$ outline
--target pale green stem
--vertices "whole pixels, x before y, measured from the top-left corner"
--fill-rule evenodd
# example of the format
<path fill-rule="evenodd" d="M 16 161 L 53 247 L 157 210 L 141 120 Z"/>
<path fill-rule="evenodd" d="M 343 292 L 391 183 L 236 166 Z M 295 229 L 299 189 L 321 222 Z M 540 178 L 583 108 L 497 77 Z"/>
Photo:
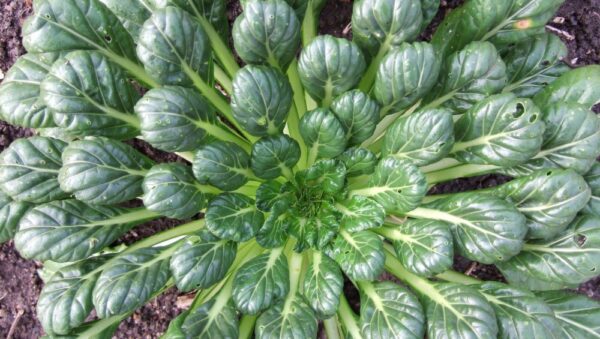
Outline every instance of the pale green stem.
<path fill-rule="evenodd" d="M 388 38 L 381 45 L 378 52 L 372 60 L 359 84 L 359 89 L 366 93 L 370 92 L 375 80 L 379 67 L 380 63 L 391 47 Z"/>
<path fill-rule="evenodd" d="M 301 30 L 302 32 L 302 40 L 303 46 L 307 46 L 317 35 L 317 16 L 314 10 L 314 0 L 308 0 L 307 7 L 303 21 Z"/>
<path fill-rule="evenodd" d="M 323 319 L 323 323 L 327 337 L 327 339 L 341 339 L 342 337 L 339 330 L 339 324 L 336 316 L 333 316 L 329 318 L 324 320 Z"/>
<path fill-rule="evenodd" d="M 227 94 L 231 95 L 232 91 L 232 82 L 231 78 L 227 75 L 223 69 L 217 65 L 213 65 L 214 70 L 214 74 L 216 81 L 220 84 Z"/>
<path fill-rule="evenodd" d="M 247 339 L 251 338 L 254 332 L 254 327 L 258 316 L 256 315 L 243 315 L 240 321 L 239 332 L 239 337 L 237 338 L 243 339 Z"/>
<path fill-rule="evenodd" d="M 296 108 L 297 114 L 300 119 L 307 110 L 304 90 L 299 76 L 298 69 L 298 62 L 295 58 L 290 65 L 287 71 L 288 78 L 293 91 L 294 97 L 294 101 Z"/>
<path fill-rule="evenodd" d="M 449 270 L 435 276 L 438 278 L 446 281 L 458 283 L 468 285 L 477 284 L 481 282 L 480 280 L 452 270 Z"/>
<path fill-rule="evenodd" d="M 307 150 L 306 145 L 300 133 L 299 120 L 299 116 L 298 111 L 294 103 L 291 108 L 288 116 L 287 125 L 287 129 L 290 136 L 297 141 L 300 147 L 301 155 L 299 160 L 301 163 L 306 161 L 307 154 Z"/>
<path fill-rule="evenodd" d="M 342 324 L 346 330 L 348 335 L 349 336 L 354 339 L 363 339 L 362 334 L 357 321 L 355 313 L 352 310 L 343 292 L 340 296 L 340 302 L 338 310 L 338 316 Z"/>
<path fill-rule="evenodd" d="M 213 51 L 217 59 L 223 67 L 226 73 L 231 77 L 235 75 L 239 69 L 239 66 L 235 60 L 234 56 L 231 51 L 231 50 L 225 41 L 221 37 L 211 24 L 204 16 L 198 15 L 198 19 L 204 30 L 207 34 Z"/>
<path fill-rule="evenodd" d="M 470 177 L 480 175 L 491 173 L 501 168 L 501 167 L 493 165 L 482 165 L 466 164 L 442 170 L 426 173 L 427 182 L 431 185 L 435 184 L 460 178 Z"/>

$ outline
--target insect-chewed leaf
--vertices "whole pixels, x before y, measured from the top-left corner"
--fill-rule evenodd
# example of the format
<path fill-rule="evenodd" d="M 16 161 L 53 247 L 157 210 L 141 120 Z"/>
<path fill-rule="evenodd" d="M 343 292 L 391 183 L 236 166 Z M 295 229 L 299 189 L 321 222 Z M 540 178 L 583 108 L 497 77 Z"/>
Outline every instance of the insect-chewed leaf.
<path fill-rule="evenodd" d="M 198 184 L 194 178 L 190 167 L 179 163 L 172 163 L 168 164 L 160 164 L 155 166 L 150 169 L 144 178 L 142 186 L 144 194 L 143 197 L 144 206 L 150 210 L 170 218 L 181 219 L 186 219 L 191 217 L 200 212 L 206 205 L 207 196 L 199 189 Z"/>
<path fill-rule="evenodd" d="M 505 93 L 491 96 L 480 102 L 475 104 L 454 123 L 455 142 L 451 152 L 452 156 L 462 162 L 480 164 L 490 164 L 505 167 L 509 167 L 524 163 L 538 153 L 542 144 L 545 126 L 540 111 L 531 100 L 517 98 L 511 93 Z"/>
<path fill-rule="evenodd" d="M 414 113 L 406 117 L 402 117 L 396 120 L 386 131 L 382 151 L 384 157 L 391 156 L 411 160 L 416 166 L 424 166 L 435 162 L 445 157 L 450 151 L 454 143 L 453 122 L 452 111 L 445 109 L 425 109 Z"/>
<path fill-rule="evenodd" d="M 548 291 L 537 294 L 554 310 L 554 315 L 560 324 L 560 333 L 566 338 L 600 338 L 600 331 L 597 320 L 600 316 L 600 303 L 597 301 L 582 295 L 566 291 Z"/>
<path fill-rule="evenodd" d="M 91 51 L 76 51 L 68 54 L 63 58 L 54 63 L 45 79 L 41 82 L 41 96 L 48 108 L 52 113 L 55 124 L 66 130 L 67 134 L 75 136 L 100 135 L 117 139 L 126 139 L 137 136 L 140 123 L 134 113 L 133 107 L 139 96 L 132 84 L 128 81 L 125 73 L 118 65 L 111 62 L 109 58 L 99 52 Z"/>
<path fill-rule="evenodd" d="M 248 65 L 236 73 L 233 79 L 233 91 L 231 97 L 231 106 L 234 118 L 249 133 L 256 136 L 276 135 L 282 132 L 292 103 L 292 89 L 286 77 L 279 71 L 273 67 Z"/>
<path fill-rule="evenodd" d="M 327 106 L 331 103 L 334 98 L 352 88 L 358 83 L 366 67 L 366 63 L 360 49 L 355 44 L 348 40 L 327 35 L 315 37 L 302 51 L 298 63 L 298 68 L 301 82 L 308 93 L 316 100 L 321 101 Z"/>
<path fill-rule="evenodd" d="M 211 135 L 218 135 L 219 128 L 214 110 L 197 91 L 182 87 L 166 86 L 148 91 L 142 99 L 138 101 L 135 107 L 135 111 L 140 120 L 143 139 L 158 149 L 171 152 L 193 151 L 212 139 Z"/>
<path fill-rule="evenodd" d="M 458 113 L 468 110 L 472 105 L 481 101 L 490 95 L 501 91 L 507 83 L 506 67 L 494 46 L 488 42 L 476 41 L 468 44 L 465 48 L 449 57 L 442 68 L 440 82 L 424 100 L 435 106 L 442 104 Z"/>
<path fill-rule="evenodd" d="M 346 132 L 346 138 L 349 145 L 357 145 L 368 139 L 373 133 L 379 120 L 379 105 L 366 94 L 359 90 L 353 90 L 344 93 L 335 99 L 331 106 L 331 110 L 342 124 Z"/>
<path fill-rule="evenodd" d="M 170 278 L 169 263 L 169 258 L 172 253 L 172 248 L 164 248 L 146 247 L 121 255 L 111 262 L 102 272 L 93 291 L 93 303 L 99 318 L 106 318 L 111 316 L 125 314 L 138 308 L 147 302 L 151 297 L 165 286 Z"/>
<path fill-rule="evenodd" d="M 384 229 L 386 238 L 393 240 L 394 249 L 399 260 L 406 269 L 418 275 L 428 277 L 444 272 L 452 266 L 454 254 L 452 234 L 450 231 L 450 225 L 443 221 L 423 219 L 409 219 L 393 228 Z"/>
<path fill-rule="evenodd" d="M 354 147 L 346 149 L 343 153 L 338 156 L 338 159 L 342 161 L 346 168 L 346 177 L 353 177 L 370 174 L 374 172 L 375 167 L 377 163 L 377 157 L 374 153 L 367 149 L 363 148 Z"/>
<path fill-rule="evenodd" d="M 300 133 L 311 153 L 316 155 L 317 158 L 330 158 L 335 157 L 343 152 L 346 146 L 346 133 L 342 124 L 333 113 L 326 109 L 320 108 L 308 112 L 304 114 L 300 122 Z"/>
<path fill-rule="evenodd" d="M 414 209 L 420 204 L 427 191 L 427 183 L 424 175 L 412 162 L 404 159 L 399 159 L 392 157 L 386 157 L 380 161 L 365 187 L 351 191 L 352 196 L 357 195 L 361 195 L 372 198 L 384 207 L 387 211 L 399 213 L 405 213 Z"/>
<path fill-rule="evenodd" d="M 215 141 L 204 146 L 197 151 L 193 160 L 193 171 L 194 175 L 199 182 L 203 184 L 209 184 L 225 191 L 232 191 L 242 186 L 248 181 L 253 172 L 249 169 L 250 158 L 246 152 L 239 146 L 231 142 Z"/>
<path fill-rule="evenodd" d="M 331 256 L 339 265 L 345 273 L 353 280 L 376 280 L 383 271 L 384 265 L 385 255 L 383 251 L 383 243 L 380 237 L 369 231 L 363 231 L 354 233 L 350 233 L 341 229 L 331 248 Z"/>
<path fill-rule="evenodd" d="M 504 91 L 510 91 L 514 93 L 519 97 L 532 97 L 563 74 L 570 69 L 564 62 L 560 61 L 567 56 L 567 48 L 557 35 L 546 33 L 524 40 L 509 50 L 503 58 L 506 62 L 507 70 L 508 84 Z"/>
<path fill-rule="evenodd" d="M 320 160 L 310 167 L 304 172 L 299 172 L 296 176 L 296 181 L 299 182 L 308 187 L 314 187 L 319 189 L 326 193 L 332 194 L 340 192 L 344 188 L 346 171 L 344 164 L 340 161 L 332 159 L 327 159 L 325 160 Z"/>
<path fill-rule="evenodd" d="M 118 207 L 96 206 L 88 205 L 76 200 L 61 200 L 35 206 L 21 219 L 20 228 L 15 236 L 15 246 L 23 257 L 39 260 L 50 260 L 58 262 L 70 262 L 84 259 L 108 246 L 133 227 L 155 216 L 143 210 L 127 209 Z"/>
<path fill-rule="evenodd" d="M 408 108 L 426 95 L 437 84 L 441 63 L 433 48 L 430 44 L 423 42 L 416 42 L 412 44 L 404 44 L 388 53 L 380 63 L 374 85 L 374 94 L 378 101 L 383 107 L 380 115 L 383 116 L 389 113 L 399 112 Z"/>
<path fill-rule="evenodd" d="M 392 47 L 400 45 L 402 42 L 414 40 L 419 34 L 422 28 L 423 16 L 421 9 L 421 1 L 387 0 L 361 0 L 356 2 L 353 7 L 352 22 L 352 27 L 353 39 L 368 55 L 375 56 L 382 47 L 385 51 Z"/>
<path fill-rule="evenodd" d="M 542 170 L 528 176 L 517 179 L 493 189 L 492 193 L 513 202 L 516 207 L 527 217 L 528 238 L 547 239 L 552 238 L 565 229 L 573 220 L 579 211 L 585 207 L 591 196 L 590 189 L 583 178 L 572 170 Z"/>
<path fill-rule="evenodd" d="M 239 338 L 239 322 L 237 313 L 235 307 L 231 301 L 223 301 L 217 297 L 203 304 L 196 308 L 191 310 L 182 323 L 181 328 L 185 338 Z"/>
<path fill-rule="evenodd" d="M 288 213 L 289 206 L 287 202 L 279 200 L 280 201 L 275 202 L 270 213 L 256 235 L 256 240 L 263 248 L 274 248 L 283 246 L 288 238 L 288 230 L 292 222 L 291 217 Z"/>
<path fill-rule="evenodd" d="M 282 248 L 276 248 L 254 258 L 243 264 L 237 272 L 234 279 L 233 286 L 233 300 L 238 310 L 245 314 L 255 314 L 268 308 L 287 294 L 289 290 L 289 275 L 288 262 Z"/>
<path fill-rule="evenodd" d="M 588 214 L 596 215 L 600 217 L 600 162 L 595 162 L 590 171 L 585 174 L 584 178 L 591 189 L 591 197 L 587 205 L 583 211 Z"/>
<path fill-rule="evenodd" d="M 272 306 L 259 316 L 256 322 L 256 327 L 255 334 L 257 339 L 282 338 L 316 338 L 318 331 L 318 321 L 312 309 L 300 294 L 292 296 L 288 296 L 288 300 L 279 303 Z"/>
<path fill-rule="evenodd" d="M 67 194 L 60 189 L 58 179 L 58 172 L 62 164 L 61 155 L 67 144 L 60 140 L 47 137 L 30 137 L 16 140 L 0 154 L 0 188 L 14 200 L 36 203 L 42 203 L 66 198 Z"/>
<path fill-rule="evenodd" d="M 595 162 L 600 153 L 600 119 L 591 111 L 579 104 L 564 102 L 547 108 L 544 113 L 544 120 L 546 127 L 541 151 L 525 164 L 503 170 L 507 174 L 513 176 L 528 175 L 534 171 L 552 168 L 560 168 L 571 169 L 581 174 L 586 173 Z"/>
<path fill-rule="evenodd" d="M 348 200 L 336 204 L 336 208 L 341 214 L 340 227 L 349 232 L 358 232 L 364 230 L 381 226 L 383 223 L 386 215 L 385 210 L 381 205 L 372 199 L 359 195 L 355 195 Z"/>
<path fill-rule="evenodd" d="M 519 254 L 508 261 L 497 264 L 507 280 L 512 284 L 533 290 L 548 290 L 574 287 L 596 276 L 600 259 L 600 217 L 584 215 L 577 218 L 570 227 L 551 240 L 541 240 L 527 243 Z"/>
<path fill-rule="evenodd" d="M 181 8 L 192 14 L 198 18 L 205 18 L 214 28 L 221 37 L 227 40 L 226 34 L 228 33 L 229 27 L 227 19 L 227 1 L 221 0 L 167 0 L 167 5 L 173 5 Z M 148 0 L 151 1 L 156 2 L 163 6 L 164 0 Z"/>
<path fill-rule="evenodd" d="M 361 288 L 361 302 L 360 317 L 361 331 L 365 338 L 409 338 L 418 339 L 423 338 L 425 330 L 425 319 L 423 309 L 416 296 L 405 287 L 396 284 L 390 281 L 373 283 L 358 283 Z"/>
<path fill-rule="evenodd" d="M 441 220 L 449 223 L 453 234 L 455 247 L 461 255 L 478 262 L 489 264 L 505 261 L 519 253 L 523 246 L 523 240 L 527 232 L 526 219 L 516 208 L 513 204 L 499 198 L 489 195 L 477 193 L 465 193 L 437 200 L 424 206 L 425 208 L 422 214 L 422 218 Z"/>
<path fill-rule="evenodd" d="M 209 66 L 211 55 L 210 44 L 205 32 L 197 21 L 185 11 L 177 7 L 169 6 L 164 8 L 153 11 L 152 15 L 142 26 L 137 47 L 137 54 L 147 73 L 161 85 L 174 85 L 191 86 L 194 82 L 194 78 L 208 79 L 209 71 Z"/>
<path fill-rule="evenodd" d="M 250 163 L 252 170 L 256 176 L 265 179 L 274 179 L 282 175 L 291 176 L 291 170 L 296 164 L 300 157 L 300 147 L 297 141 L 287 135 L 279 134 L 280 135 L 266 137 L 259 139 L 252 147 Z"/>
<path fill-rule="evenodd" d="M 558 338 L 557 334 L 560 333 L 560 326 L 556 319 L 552 310 L 543 300 L 530 292 L 501 283 L 490 281 L 477 286 L 479 290 L 485 297 L 495 311 L 499 329 L 498 336 L 502 338 Z"/>
<path fill-rule="evenodd" d="M 66 192 L 72 193 L 77 199 L 90 204 L 111 205 L 134 199 L 142 194 L 142 183 L 144 176 L 153 164 L 151 160 L 128 145 L 119 141 L 97 137 L 89 137 L 82 140 L 71 142 L 64 150 L 62 156 L 63 165 L 60 170 L 58 178 L 62 189 Z"/>
<path fill-rule="evenodd" d="M 303 292 L 306 299 L 310 304 L 319 319 L 325 319 L 335 315 L 338 308 L 344 283 L 342 273 L 336 262 L 321 252 L 315 250 L 312 254 L 312 261 L 308 267 L 303 282 Z"/>
<path fill-rule="evenodd" d="M 301 39 L 300 32 L 300 23 L 293 9 L 283 1 L 248 1 L 244 7 L 244 11 L 235 21 L 232 32 L 233 40 L 236 51 L 241 58 L 248 64 L 264 64 L 268 63 L 275 67 L 285 70 L 294 58 Z"/>
<path fill-rule="evenodd" d="M 136 60 L 133 40 L 116 17 L 104 4 L 96 0 L 42 0 L 35 2 L 33 11 L 34 15 L 26 22 L 23 28 L 23 43 L 27 51 L 34 53 L 55 52 L 77 50 L 99 50 L 106 54 L 112 54 L 132 60 Z"/>
<path fill-rule="evenodd" d="M 246 241 L 255 236 L 257 232 L 263 224 L 264 220 L 264 216 L 255 206 L 254 200 L 242 194 L 236 193 L 223 193 L 214 198 L 209 204 L 205 216 L 207 228 L 214 234 L 220 238 L 240 242 Z"/>
<path fill-rule="evenodd" d="M 236 256 L 237 248 L 237 243 L 228 240 L 204 239 L 206 236 L 200 236 L 203 238 L 194 237 L 187 240 L 174 253 L 170 260 L 170 268 L 176 283 L 178 289 L 183 292 L 187 292 L 196 289 L 206 289 L 224 278 Z"/>
<path fill-rule="evenodd" d="M 142 25 L 151 15 L 151 11 L 155 10 L 159 7 L 155 5 L 160 1 L 150 0 L 100 0 L 114 15 L 118 17 L 123 26 L 131 36 L 135 42 L 137 42 Z"/>
<path fill-rule="evenodd" d="M 0 189 L 0 244 L 14 237 L 14 236 L 18 229 L 21 220 L 24 215 L 32 206 L 30 203 L 14 201 Z"/>
<path fill-rule="evenodd" d="M 37 316 L 46 332 L 55 335 L 64 335 L 68 334 L 83 323 L 93 309 L 92 298 L 92 293 L 95 285 L 100 273 L 95 271 L 100 265 L 106 262 L 107 257 L 97 257 L 64 267 L 55 273 L 45 284 L 40 294 L 37 305 Z"/>
<path fill-rule="evenodd" d="M 0 117 L 4 120 L 15 125 L 32 128 L 48 128 L 56 126 L 51 113 L 48 109 L 40 96 L 40 84 L 49 71 L 52 65 L 62 55 L 59 53 L 31 53 L 21 56 L 9 70 L 6 74 L 0 86 Z"/>
<path fill-rule="evenodd" d="M 570 70 L 565 73 L 541 91 L 534 97 L 534 101 L 539 107 L 543 109 L 550 106 L 566 102 L 570 102 L 577 103 L 586 107 L 590 108 L 600 101 L 600 65 L 590 65 Z"/>
<path fill-rule="evenodd" d="M 423 304 L 426 311 L 427 325 L 427 338 L 497 338 L 498 328 L 494 311 L 490 305 L 486 300 L 478 291 L 471 287 L 455 283 L 431 283 L 431 288 L 428 289 L 428 294 L 424 295 Z"/>

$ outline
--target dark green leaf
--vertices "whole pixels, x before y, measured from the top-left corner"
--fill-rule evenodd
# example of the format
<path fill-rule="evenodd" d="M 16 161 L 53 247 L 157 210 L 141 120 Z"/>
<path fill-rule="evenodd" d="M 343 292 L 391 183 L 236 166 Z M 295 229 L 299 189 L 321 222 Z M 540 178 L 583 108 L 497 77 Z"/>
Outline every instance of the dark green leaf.
<path fill-rule="evenodd" d="M 13 238 L 18 229 L 20 222 L 24 215 L 32 206 L 30 203 L 13 201 L 10 197 L 0 190 L 0 244 Z"/>
<path fill-rule="evenodd" d="M 265 137 L 258 140 L 252 147 L 250 163 L 252 169 L 255 175 L 264 179 L 274 179 L 282 175 L 288 176 L 292 175 L 291 169 L 296 165 L 300 157 L 300 147 L 297 141 L 287 135 L 282 134 L 274 136 Z"/>
<path fill-rule="evenodd" d="M 346 177 L 354 177 L 373 173 L 378 160 L 376 155 L 368 149 L 353 147 L 346 150 L 340 155 L 338 157 L 344 164 L 346 168 Z"/>
<path fill-rule="evenodd" d="M 299 252 L 303 249 L 305 244 L 311 247 L 321 250 L 325 248 L 338 233 L 340 226 L 338 219 L 338 212 L 332 204 L 328 202 L 323 202 L 317 215 L 306 219 L 306 222 L 303 226 L 301 231 L 298 231 L 297 224 L 293 223 L 290 232 L 292 234 L 299 239 L 299 245 L 296 246 L 296 250 Z"/>
<path fill-rule="evenodd" d="M 274 305 L 268 309 L 258 317 L 256 324 L 255 335 L 257 339 L 280 338 L 316 338 L 317 334 L 318 326 L 317 318 L 311 308 L 301 295 L 297 294 L 293 296 L 289 296 L 287 300 Z"/>
<path fill-rule="evenodd" d="M 274 205 L 279 201 L 283 199 L 284 201 L 287 196 L 286 194 L 282 192 L 282 184 L 276 181 L 267 181 L 259 186 L 256 193 L 256 205 L 258 209 L 265 212 L 269 212 Z"/>
<path fill-rule="evenodd" d="M 421 0 L 421 7 L 423 15 L 423 21 L 421 25 L 422 29 L 426 28 L 431 22 L 434 18 L 436 14 L 438 11 L 440 4 L 440 0 Z"/>
<path fill-rule="evenodd" d="M 356 195 L 345 201 L 336 204 L 336 208 L 342 215 L 340 222 L 340 226 L 348 232 L 358 232 L 364 230 L 381 226 L 383 223 L 386 215 L 385 210 L 380 204 L 373 200 L 364 196 Z"/>
<path fill-rule="evenodd" d="M 588 108 L 590 108 L 600 101 L 600 65 L 590 65 L 568 71 L 537 94 L 533 99 L 539 107 L 543 109 L 552 105 L 567 102 L 571 102 L 580 104 Z"/>
<path fill-rule="evenodd" d="M 255 201 L 244 195 L 237 193 L 223 193 L 214 198 L 210 203 L 205 214 L 206 224 L 209 230 L 214 234 L 220 238 L 240 242 L 246 241 L 253 237 L 264 223 L 264 216 L 255 206 Z"/>
<path fill-rule="evenodd" d="M 193 171 L 194 175 L 199 182 L 203 184 L 209 184 L 225 191 L 232 191 L 244 185 L 252 176 L 252 172 L 249 167 L 250 162 L 250 158 L 246 152 L 239 146 L 230 142 L 215 141 L 204 146 L 196 152 L 193 161 Z"/>
<path fill-rule="evenodd" d="M 600 338 L 600 329 L 597 320 L 600 316 L 600 303 L 583 295 L 565 291 L 550 291 L 537 294 L 542 297 L 549 306 L 554 310 L 554 314 L 561 326 L 561 333 L 564 338 Z"/>
<path fill-rule="evenodd" d="M 324 319 L 334 316 L 337 311 L 344 283 L 342 274 L 340 269 L 336 262 L 321 252 L 315 251 L 312 254 L 312 261 L 308 267 L 304 276 L 303 287 L 303 291 L 304 295 L 314 311 L 319 318 Z"/>
<path fill-rule="evenodd" d="M 595 215 L 600 216 L 600 162 L 595 162 L 589 172 L 585 174 L 584 178 L 591 189 L 591 197 L 587 205 L 583 210 L 583 212 Z"/>
<path fill-rule="evenodd" d="M 235 307 L 231 301 L 227 300 L 222 300 L 220 296 L 209 301 L 190 311 L 182 324 L 181 329 L 185 334 L 185 338 L 212 338 L 216 339 L 225 338 L 238 338 L 239 334 L 239 322 L 237 313 Z"/>
<path fill-rule="evenodd" d="M 288 238 L 288 230 L 292 222 L 291 217 L 288 213 L 289 206 L 287 202 L 279 200 L 280 201 L 275 202 L 271 210 L 271 212 L 266 219 L 264 224 L 259 230 L 256 236 L 256 240 L 263 248 L 273 248 L 283 246 Z"/>
<path fill-rule="evenodd" d="M 363 231 L 355 233 L 350 233 L 341 229 L 331 248 L 331 256 L 339 265 L 345 273 L 353 280 L 376 280 L 383 271 L 385 256 L 383 250 L 383 242 L 377 235 L 369 231 Z"/>
<path fill-rule="evenodd" d="M 300 122 L 300 133 L 310 152 L 318 158 L 332 158 L 342 153 L 346 146 L 346 133 L 342 124 L 333 113 L 326 109 L 320 108 L 308 112 L 304 114 Z"/>
<path fill-rule="evenodd" d="M 118 17 L 123 26 L 129 33 L 133 39 L 133 40 L 137 42 L 142 25 L 150 16 L 152 12 L 157 7 L 152 3 L 159 2 L 152 0 L 99 0 L 105 4 L 112 13 Z"/>
<path fill-rule="evenodd" d="M 326 193 L 332 194 L 340 192 L 344 188 L 346 172 L 344 164 L 340 161 L 332 159 L 328 159 L 326 160 L 320 160 L 310 167 L 304 172 L 299 172 L 296 178 L 297 182 L 301 182 L 303 186 L 312 187 L 316 188 Z"/>
<path fill-rule="evenodd" d="M 205 18 L 215 28 L 222 38 L 226 40 L 226 35 L 229 29 L 229 25 L 227 19 L 227 1 L 223 0 L 167 0 L 167 4 L 179 7 L 185 10 L 199 18 L 201 17 Z M 150 0 L 148 1 L 162 2 L 165 0 Z"/>
<path fill-rule="evenodd" d="M 359 90 L 352 90 L 337 97 L 333 102 L 331 106 L 331 110 L 337 117 L 343 126 L 346 132 L 346 138 L 349 145 L 357 145 L 368 139 L 372 135 L 379 120 L 379 105 L 366 94 Z"/>

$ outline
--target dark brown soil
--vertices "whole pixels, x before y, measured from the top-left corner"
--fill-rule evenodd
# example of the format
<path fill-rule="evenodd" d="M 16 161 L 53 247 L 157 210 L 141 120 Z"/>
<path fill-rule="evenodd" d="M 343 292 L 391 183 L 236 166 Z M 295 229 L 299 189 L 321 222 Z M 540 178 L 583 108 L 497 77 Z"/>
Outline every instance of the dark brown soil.
<path fill-rule="evenodd" d="M 35 304 L 43 283 L 35 271 L 40 267 L 38 263 L 21 259 L 10 242 L 0 246 L 0 338 L 6 338 L 12 325 L 14 338 L 38 338 L 43 332 L 35 316 Z M 577 66 L 600 63 L 600 0 L 567 0 L 550 24 L 569 48 L 569 56 L 566 61 L 573 66 Z M 190 296 L 179 294 L 175 289 L 171 289 L 136 312 L 118 327 L 116 338 L 155 338 L 164 332 L 170 320 L 180 312 L 190 300 Z M 0 82 L 4 73 L 24 51 L 20 38 L 20 28 L 23 20 L 31 11 L 31 0 L 0 0 Z M 320 34 L 329 34 L 340 37 L 351 38 L 350 22 L 352 7 L 352 0 L 330 0 L 323 10 L 319 25 Z M 431 193 L 444 193 L 465 191 L 495 186 L 509 180 L 503 176 L 488 175 L 480 177 L 459 180 L 436 186 Z M 494 266 L 476 264 L 458 256 L 454 264 L 455 269 L 486 280 L 504 280 Z M 165 218 L 145 224 L 128 233 L 118 242 L 129 244 L 159 231 L 174 227 L 179 223 Z M 31 131 L 8 125 L 0 120 L 0 152 L 15 139 L 32 135 Z M 177 156 L 159 151 L 138 140 L 129 143 L 158 162 L 184 161 Z M 420 37 L 426 41 L 447 12 L 461 4 L 465 0 L 442 0 L 441 8 L 433 22 Z M 581 285 L 578 291 L 600 300 L 600 277 Z M 353 309 L 358 310 L 359 302 L 358 291 L 350 284 L 346 284 L 345 292 Z M 242 11 L 238 1 L 230 0 L 228 11 L 230 22 Z"/>

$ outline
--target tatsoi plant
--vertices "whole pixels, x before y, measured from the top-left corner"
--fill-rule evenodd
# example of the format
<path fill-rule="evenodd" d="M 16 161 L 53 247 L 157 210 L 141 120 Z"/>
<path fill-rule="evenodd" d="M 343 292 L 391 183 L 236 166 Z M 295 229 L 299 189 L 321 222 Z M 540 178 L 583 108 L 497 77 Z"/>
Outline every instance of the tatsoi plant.
<path fill-rule="evenodd" d="M 44 286 L 36 310 L 48 337 L 110 337 L 121 320 L 170 287 L 196 294 L 192 306 L 172 321 L 164 338 L 315 338 L 320 320 L 328 338 L 584 338 L 599 337 L 600 303 L 566 290 L 600 274 L 600 121 L 590 108 L 600 100 L 600 66 L 570 70 L 561 61 L 568 51 L 558 38 L 543 30 L 562 0 L 469 0 L 444 20 L 430 42 L 414 42 L 438 10 L 437 0 L 355 0 L 352 19 L 353 41 L 315 33 L 323 0 L 242 1 L 243 11 L 230 31 L 227 25 L 224 0 L 36 0 L 32 16 L 23 27 L 23 41 L 28 53 L 19 59 L 0 86 L 0 112 L 4 121 L 36 129 L 38 136 L 14 141 L 0 156 L 0 242 L 12 238 L 22 256 L 44 262 Z M 482 190 L 444 195 L 426 195 L 433 184 L 488 173 L 504 174 L 515 178 L 506 184 Z M 125 247 L 114 241 L 138 225 L 163 216 L 188 222 Z M 497 265 L 508 283 L 480 281 L 451 270 L 456 254 L 480 263 Z M 178 154 L 184 161 L 156 164 L 123 141 L 139 137 L 157 149 Z M 344 293 L 344 286 L 360 291 L 360 310 L 352 309 Z M 246 64 L 240 67 L 227 43 L 231 35 L 235 52 Z M 133 208 L 123 202 L 143 200 L 143 207 Z M 381 280 L 385 270 L 398 280 Z"/>

